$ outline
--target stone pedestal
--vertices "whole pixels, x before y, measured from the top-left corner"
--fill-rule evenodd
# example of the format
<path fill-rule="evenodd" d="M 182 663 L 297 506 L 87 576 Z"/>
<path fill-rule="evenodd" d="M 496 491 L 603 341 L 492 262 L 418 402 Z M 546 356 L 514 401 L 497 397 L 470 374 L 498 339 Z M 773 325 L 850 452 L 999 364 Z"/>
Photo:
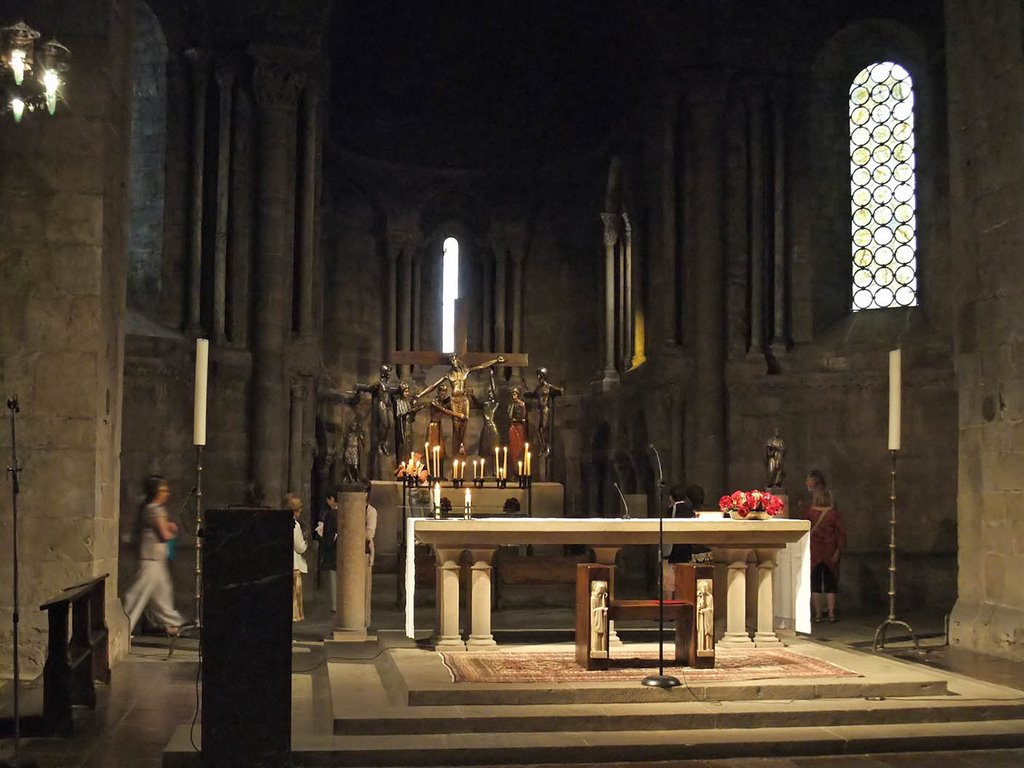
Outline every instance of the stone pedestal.
<path fill-rule="evenodd" d="M 366 496 L 363 490 L 342 492 L 338 496 L 338 525 L 339 535 L 337 551 L 337 610 L 335 614 L 334 640 L 363 640 L 367 638 L 367 557 L 365 549 L 365 519 Z"/>

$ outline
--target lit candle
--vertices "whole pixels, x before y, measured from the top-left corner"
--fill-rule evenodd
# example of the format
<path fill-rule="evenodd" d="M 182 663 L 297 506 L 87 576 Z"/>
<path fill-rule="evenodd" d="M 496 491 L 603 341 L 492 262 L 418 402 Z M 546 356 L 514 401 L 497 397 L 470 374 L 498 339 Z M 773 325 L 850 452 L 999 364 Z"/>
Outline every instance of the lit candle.
<path fill-rule="evenodd" d="M 524 461 L 523 468 L 528 475 L 530 466 L 529 461 L 529 444 L 527 441 L 524 445 Z"/>
<path fill-rule="evenodd" d="M 194 446 L 205 446 L 206 442 L 207 381 L 208 373 L 209 340 L 205 339 L 196 339 L 196 349 L 194 395 Z"/>
<path fill-rule="evenodd" d="M 466 488 L 465 497 L 465 507 L 467 516 L 470 514 L 472 506 L 472 500 L 470 488 Z"/>
<path fill-rule="evenodd" d="M 528 450 L 525 455 L 525 461 L 526 475 L 529 476 L 531 475 L 532 466 L 531 461 L 531 454 Z"/>
<path fill-rule="evenodd" d="M 473 462 L 474 470 L 473 475 L 473 479 L 477 479 L 478 477 L 478 460 L 474 458 Z"/>
<path fill-rule="evenodd" d="M 485 459 L 481 458 L 480 463 L 480 477 L 483 478 L 486 476 L 485 473 Z"/>
<path fill-rule="evenodd" d="M 523 460 L 518 460 L 517 463 L 517 475 L 520 477 L 524 476 L 523 475 Z"/>
<path fill-rule="evenodd" d="M 495 467 L 496 477 L 500 477 L 500 468 L 499 451 L 499 447 L 495 447 L 494 451 L 495 453 Z"/>
<path fill-rule="evenodd" d="M 429 442 L 425 442 L 424 447 L 423 460 L 427 463 L 428 474 L 432 474 L 430 470 L 431 469 L 430 465 L 431 457 Z"/>
<path fill-rule="evenodd" d="M 436 445 L 432 448 L 434 460 L 433 462 L 434 466 L 434 477 L 440 477 L 440 446 Z"/>
<path fill-rule="evenodd" d="M 889 418 L 888 449 L 892 451 L 900 450 L 901 434 L 901 349 L 890 350 L 889 357 Z"/>
<path fill-rule="evenodd" d="M 507 464 L 508 450 L 508 446 L 503 446 L 502 472 L 502 477 L 507 479 Z"/>
<path fill-rule="evenodd" d="M 459 460 L 454 458 L 453 463 L 453 480 L 460 478 L 458 472 L 459 464 Z"/>
<path fill-rule="evenodd" d="M 441 487 L 439 482 L 436 482 L 433 491 L 433 505 L 436 510 L 440 508 L 440 499 Z"/>

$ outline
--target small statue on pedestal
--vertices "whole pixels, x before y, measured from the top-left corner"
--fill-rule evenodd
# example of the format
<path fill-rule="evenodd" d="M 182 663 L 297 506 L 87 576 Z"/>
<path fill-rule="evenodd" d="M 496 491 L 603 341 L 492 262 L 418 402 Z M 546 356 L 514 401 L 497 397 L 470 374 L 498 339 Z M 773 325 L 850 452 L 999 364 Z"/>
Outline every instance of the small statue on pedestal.
<path fill-rule="evenodd" d="M 353 417 L 346 427 L 342 440 L 341 460 L 342 464 L 342 483 L 357 483 L 360 479 L 360 470 L 361 458 L 365 442 L 365 433 L 357 413 L 353 412 Z"/>
<path fill-rule="evenodd" d="M 564 389 L 547 381 L 548 370 L 542 366 L 536 372 L 538 382 L 530 396 L 537 400 L 539 413 L 538 428 L 538 439 L 540 446 L 538 454 L 543 457 L 550 457 L 552 446 L 552 437 L 554 417 L 554 398 L 563 394 Z"/>
<path fill-rule="evenodd" d="M 712 583 L 710 579 L 697 579 L 697 603 L 696 607 L 697 621 L 697 654 L 709 653 L 714 654 L 714 616 L 713 597 L 711 589 Z"/>
<path fill-rule="evenodd" d="M 590 655 L 594 658 L 608 658 L 608 582 L 601 580 L 596 580 L 591 583 L 590 605 L 591 619 L 590 646 Z"/>

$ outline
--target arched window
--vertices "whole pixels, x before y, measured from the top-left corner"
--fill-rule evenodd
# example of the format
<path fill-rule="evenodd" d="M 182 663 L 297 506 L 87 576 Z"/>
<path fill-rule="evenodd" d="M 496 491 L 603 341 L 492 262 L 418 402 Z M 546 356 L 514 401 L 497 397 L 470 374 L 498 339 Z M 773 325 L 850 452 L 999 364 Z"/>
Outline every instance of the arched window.
<path fill-rule="evenodd" d="M 850 122 L 852 241 L 852 310 L 917 306 L 917 288 L 916 179 L 914 145 L 914 119 L 912 81 L 906 69 L 894 62 L 876 62 L 860 71 L 851 83 L 849 100 Z"/>
<path fill-rule="evenodd" d="M 459 295 L 459 244 L 457 239 L 453 237 L 447 237 L 443 243 L 442 282 L 442 352 L 450 353 L 455 351 L 455 302 Z"/>

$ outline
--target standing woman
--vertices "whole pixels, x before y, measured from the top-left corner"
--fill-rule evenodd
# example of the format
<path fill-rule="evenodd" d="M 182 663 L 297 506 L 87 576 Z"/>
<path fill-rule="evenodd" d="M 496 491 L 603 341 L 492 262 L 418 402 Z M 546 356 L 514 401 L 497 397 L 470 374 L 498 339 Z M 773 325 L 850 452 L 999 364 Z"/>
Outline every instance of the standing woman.
<path fill-rule="evenodd" d="M 168 542 L 177 537 L 177 525 L 168 519 L 165 505 L 170 496 L 169 487 L 164 477 L 152 474 L 144 482 L 144 501 L 140 507 L 138 520 L 139 570 L 134 583 L 125 595 L 124 606 L 130 622 L 130 634 L 134 629 L 147 606 L 154 620 L 163 627 L 168 635 L 177 635 L 183 619 L 173 606 L 173 586 L 168 565 Z"/>
<path fill-rule="evenodd" d="M 838 587 L 841 553 L 846 547 L 846 534 L 844 525 L 822 472 L 818 470 L 811 470 L 804 482 L 811 496 L 811 505 L 805 508 L 805 515 L 811 524 L 810 535 L 812 603 L 815 623 L 823 621 L 823 610 L 827 610 L 828 622 L 836 622 L 836 595 Z"/>
<path fill-rule="evenodd" d="M 293 622 L 304 621 L 302 575 L 308 572 L 308 567 L 304 555 L 308 546 L 299 521 L 303 508 L 302 502 L 297 495 L 290 493 L 285 497 L 285 506 L 292 509 L 294 517 L 293 530 Z"/>

